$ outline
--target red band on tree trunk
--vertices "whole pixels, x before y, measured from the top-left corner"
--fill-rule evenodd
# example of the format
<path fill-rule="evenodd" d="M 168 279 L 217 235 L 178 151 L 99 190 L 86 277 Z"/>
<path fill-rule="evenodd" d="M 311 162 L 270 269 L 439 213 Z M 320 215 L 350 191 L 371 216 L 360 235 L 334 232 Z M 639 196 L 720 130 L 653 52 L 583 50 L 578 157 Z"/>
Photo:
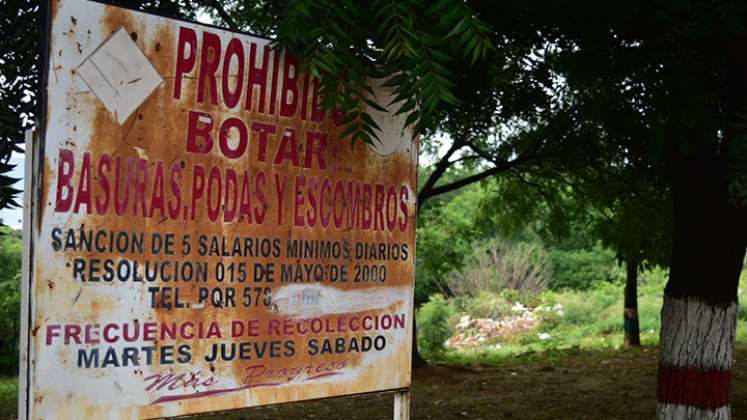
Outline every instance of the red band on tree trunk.
<path fill-rule="evenodd" d="M 659 403 L 674 404 L 699 407 L 705 409 L 716 409 L 729 404 L 730 400 L 731 372 L 714 370 L 707 371 L 695 368 L 658 367 L 657 399 Z"/>

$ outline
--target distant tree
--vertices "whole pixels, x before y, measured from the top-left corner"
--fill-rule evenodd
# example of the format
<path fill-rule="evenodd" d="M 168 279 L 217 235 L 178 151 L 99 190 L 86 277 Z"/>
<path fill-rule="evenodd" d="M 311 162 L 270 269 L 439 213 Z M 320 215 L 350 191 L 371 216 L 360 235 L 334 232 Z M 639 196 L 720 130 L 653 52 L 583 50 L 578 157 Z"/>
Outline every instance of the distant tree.
<path fill-rule="evenodd" d="M 636 183 L 634 190 L 611 197 L 604 193 L 601 199 L 607 202 L 598 203 L 591 220 L 593 234 L 609 247 L 615 250 L 618 260 L 625 267 L 626 279 L 624 294 L 624 308 L 623 319 L 625 347 L 636 347 L 640 345 L 640 335 L 638 315 L 637 295 L 638 275 L 641 270 L 669 266 L 668 258 L 671 251 L 672 209 L 671 198 L 667 192 L 648 187 L 639 180 L 627 178 L 623 174 L 617 181 Z"/>

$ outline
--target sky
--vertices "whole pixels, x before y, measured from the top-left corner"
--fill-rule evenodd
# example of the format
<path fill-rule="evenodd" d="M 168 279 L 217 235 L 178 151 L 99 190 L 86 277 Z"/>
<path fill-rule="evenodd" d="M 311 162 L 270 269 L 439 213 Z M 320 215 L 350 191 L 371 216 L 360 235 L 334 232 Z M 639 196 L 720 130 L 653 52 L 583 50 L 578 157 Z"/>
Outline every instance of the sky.
<path fill-rule="evenodd" d="M 0 210 L 0 219 L 2 219 L 2 223 L 16 229 L 21 229 L 22 227 L 23 212 L 21 207 L 10 209 L 7 208 Z M 15 185 L 16 189 L 23 190 L 24 161 L 25 157 L 23 154 L 13 153 L 9 163 L 17 165 L 9 175 L 12 177 L 20 179 Z M 17 201 L 20 205 L 22 202 L 22 195 L 17 195 Z"/>

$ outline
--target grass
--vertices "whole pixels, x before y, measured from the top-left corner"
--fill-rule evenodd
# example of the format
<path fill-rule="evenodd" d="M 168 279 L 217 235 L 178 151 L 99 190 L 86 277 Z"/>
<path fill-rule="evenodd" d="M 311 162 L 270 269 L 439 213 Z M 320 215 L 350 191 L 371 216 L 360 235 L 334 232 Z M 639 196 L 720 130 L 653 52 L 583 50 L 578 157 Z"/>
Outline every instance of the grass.
<path fill-rule="evenodd" d="M 12 418 L 16 415 L 17 407 L 18 383 L 17 377 L 0 377 L 0 418 Z"/>

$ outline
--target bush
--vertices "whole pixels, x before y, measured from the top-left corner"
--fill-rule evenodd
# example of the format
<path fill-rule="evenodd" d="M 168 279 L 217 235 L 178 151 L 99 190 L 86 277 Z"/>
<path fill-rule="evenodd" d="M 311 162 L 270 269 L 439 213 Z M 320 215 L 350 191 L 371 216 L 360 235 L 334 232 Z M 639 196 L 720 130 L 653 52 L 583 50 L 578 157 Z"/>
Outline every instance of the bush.
<path fill-rule="evenodd" d="M 553 276 L 548 286 L 554 290 L 568 289 L 579 290 L 589 290 L 596 284 L 603 282 L 610 282 L 624 278 L 622 270 L 618 265 L 613 251 L 597 245 L 590 249 L 554 250 L 549 253 L 549 258 L 552 268 Z"/>
<path fill-rule="evenodd" d="M 18 371 L 19 344 L 20 330 L 20 287 L 22 243 L 20 231 L 13 231 L 3 226 L 0 230 L 0 374 L 7 375 L 16 375 Z"/>
<path fill-rule="evenodd" d="M 449 289 L 457 296 L 475 296 L 482 292 L 488 292 L 499 294 L 506 289 L 516 290 L 521 295 L 534 295 L 543 290 L 552 275 L 547 255 L 539 244 L 526 242 L 514 243 L 506 241 L 492 240 L 483 247 L 478 248 L 463 270 L 450 273 L 446 280 Z"/>
<path fill-rule="evenodd" d="M 421 306 L 416 312 L 418 346 L 420 351 L 427 355 L 440 355 L 445 349 L 444 344 L 447 339 L 451 337 L 452 331 L 449 325 L 449 320 L 453 312 L 448 303 L 441 295 L 436 294 L 431 296 L 428 302 Z"/>
<path fill-rule="evenodd" d="M 474 318 L 484 318 L 501 319 L 511 314 L 512 302 L 516 300 L 509 300 L 500 295 L 488 292 L 482 291 L 473 297 L 468 297 L 458 298 L 459 309 Z"/>
<path fill-rule="evenodd" d="M 593 300 L 587 295 L 583 295 L 572 293 L 562 295 L 559 300 L 563 306 L 565 315 L 562 323 L 574 326 L 586 326 L 592 324 L 598 315 L 598 310 L 603 307 Z"/>
<path fill-rule="evenodd" d="M 7 375 L 14 375 L 18 373 L 18 367 L 20 328 L 20 273 L 17 273 L 11 281 L 0 281 L 0 374 Z"/>
<path fill-rule="evenodd" d="M 747 321 L 747 305 L 741 304 L 738 307 L 738 319 L 742 321 Z"/>

